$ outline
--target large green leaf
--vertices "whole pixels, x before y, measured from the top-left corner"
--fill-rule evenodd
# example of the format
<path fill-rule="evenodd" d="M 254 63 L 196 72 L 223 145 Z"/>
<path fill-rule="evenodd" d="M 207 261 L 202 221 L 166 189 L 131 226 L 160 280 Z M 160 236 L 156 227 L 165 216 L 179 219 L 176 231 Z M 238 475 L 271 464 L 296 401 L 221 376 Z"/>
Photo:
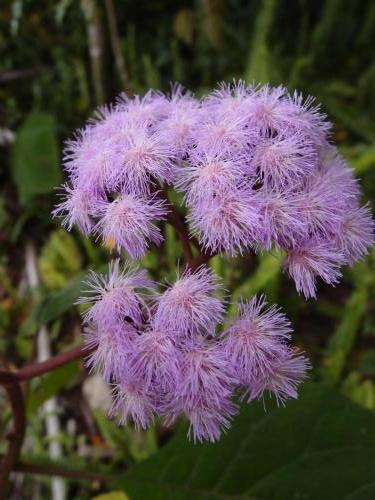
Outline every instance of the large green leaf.
<path fill-rule="evenodd" d="M 49 114 L 37 112 L 32 112 L 26 119 L 19 130 L 12 151 L 12 173 L 19 193 L 20 201 L 24 204 L 31 200 L 34 196 L 51 192 L 61 181 L 61 172 L 59 166 L 59 158 L 58 147 L 55 130 L 55 121 L 53 116 Z"/>
<path fill-rule="evenodd" d="M 216 499 L 331 500 L 362 500 L 375 498 L 375 419 L 373 413 L 361 408 L 333 390 L 315 384 L 305 385 L 300 399 L 289 403 L 285 408 L 278 408 L 266 401 L 267 412 L 262 402 L 244 408 L 227 435 L 217 444 L 194 445 L 187 442 L 184 428 L 156 455 L 148 460 L 133 467 L 126 473 L 121 482 L 123 488 L 132 500 L 166 500 Z"/>

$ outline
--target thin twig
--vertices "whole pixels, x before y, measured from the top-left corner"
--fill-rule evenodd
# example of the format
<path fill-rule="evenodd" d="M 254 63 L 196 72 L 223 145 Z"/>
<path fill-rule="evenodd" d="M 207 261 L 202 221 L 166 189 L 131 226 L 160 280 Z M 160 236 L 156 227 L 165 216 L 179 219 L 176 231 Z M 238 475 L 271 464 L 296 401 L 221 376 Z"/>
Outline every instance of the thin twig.
<path fill-rule="evenodd" d="M 26 421 L 25 420 L 25 408 L 23 395 L 21 387 L 19 383 L 13 383 L 9 385 L 5 385 L 5 389 L 7 393 L 13 416 L 13 430 L 8 436 L 9 444 L 7 452 L 2 458 L 0 466 L 0 500 L 7 498 L 8 482 L 10 473 L 13 469 L 21 450 L 25 434 Z"/>
<path fill-rule="evenodd" d="M 44 374 L 53 370 L 74 360 L 86 357 L 94 350 L 81 344 L 72 349 L 54 356 L 45 361 L 30 364 L 23 367 L 16 371 L 2 370 L 0 368 L 0 385 L 9 384 L 29 380 L 33 378 Z"/>
<path fill-rule="evenodd" d="M 35 464 L 21 461 L 14 464 L 13 471 L 22 473 L 31 474 L 53 476 L 57 476 L 72 479 L 93 481 L 106 482 L 111 482 L 114 478 L 112 475 L 102 472 L 82 470 L 71 470 L 58 465 L 44 464 Z"/>
<path fill-rule="evenodd" d="M 0 500 L 6 499 L 6 495 L 9 476 L 14 467 L 20 453 L 24 438 L 26 422 L 25 421 L 25 404 L 20 382 L 42 375 L 74 360 L 82 358 L 90 354 L 93 349 L 80 345 L 72 349 L 50 358 L 46 361 L 34 363 L 26 366 L 16 371 L 0 370 L 0 384 L 4 386 L 8 396 L 14 420 L 13 429 L 8 438 L 10 442 L 8 449 L 1 462 L 0 469 Z"/>
<path fill-rule="evenodd" d="M 190 242 L 188 233 L 184 223 L 178 212 L 172 208 L 168 214 L 167 218 L 167 222 L 172 225 L 176 232 L 182 244 L 184 256 L 186 260 L 187 265 L 190 269 L 193 265 L 194 261 L 194 257 L 190 246 Z"/>
<path fill-rule="evenodd" d="M 190 245 L 192 241 L 191 240 L 184 220 L 175 208 L 173 204 L 169 201 L 168 197 L 167 188 L 165 187 L 160 191 L 157 192 L 158 196 L 162 198 L 166 203 L 168 208 L 167 221 L 175 230 L 182 244 L 184 256 L 188 268 L 192 268 L 194 265 L 194 257 Z"/>

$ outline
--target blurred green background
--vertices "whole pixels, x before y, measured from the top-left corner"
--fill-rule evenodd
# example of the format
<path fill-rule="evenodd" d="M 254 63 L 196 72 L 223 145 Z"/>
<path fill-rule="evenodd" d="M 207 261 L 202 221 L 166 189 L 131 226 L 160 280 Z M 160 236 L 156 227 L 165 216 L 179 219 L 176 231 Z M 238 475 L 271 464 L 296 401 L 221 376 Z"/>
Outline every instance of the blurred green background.
<path fill-rule="evenodd" d="M 375 201 L 375 3 L 370 0 L 253 0 L 147 1 L 111 0 L 13 0 L 0 3 L 0 361 L 9 366 L 19 366 L 37 358 L 41 327 L 47 326 L 48 349 L 56 354 L 80 341 L 79 311 L 72 305 L 80 293 L 82 277 L 88 268 L 100 269 L 109 259 L 108 251 L 74 231 L 68 235 L 49 214 L 58 197 L 55 188 L 63 179 L 60 163 L 63 141 L 91 115 L 95 106 L 112 100 L 119 92 L 142 93 L 151 87 L 166 90 L 174 80 L 202 95 L 219 81 L 242 77 L 249 82 L 279 84 L 316 96 L 334 124 L 334 140 L 361 181 L 364 200 Z M 294 341 L 308 352 L 313 364 L 312 380 L 337 394 L 342 393 L 369 411 L 375 412 L 375 253 L 351 269 L 345 269 L 342 283 L 335 288 L 320 285 L 317 302 L 298 297 L 292 283 L 283 275 L 280 255 L 248 256 L 228 263 L 218 256 L 210 262 L 235 298 L 265 291 L 270 301 L 282 305 L 294 326 Z M 104 415 L 109 393 L 96 378 L 90 377 L 77 363 L 73 363 L 29 384 L 27 395 L 28 429 L 22 457 L 36 463 L 50 463 L 50 439 L 59 441 L 61 466 L 68 469 L 101 471 L 118 477 L 150 456 L 164 457 L 157 452 L 171 435 L 159 425 L 145 433 L 119 428 Z M 182 251 L 171 230 L 165 227 L 166 249 L 152 251 L 143 262 L 155 279 L 172 278 Z M 51 478 L 24 476 L 13 479 L 13 498 L 51 498 Z M 64 486 L 67 498 L 89 499 L 102 492 L 121 489 L 123 484 L 70 480 Z M 123 486 L 131 498 L 185 498 L 177 486 L 168 490 L 138 490 L 129 478 Z M 58 435 L 51 438 L 45 428 L 45 402 L 53 396 L 60 426 Z M 232 498 L 243 489 L 230 489 L 226 497 L 202 489 L 189 492 L 195 498 Z M 12 417 L 4 397 L 0 397 L 0 431 L 5 431 Z M 296 497 L 261 492 L 259 498 L 345 498 L 334 493 Z M 240 468 L 233 484 L 241 485 L 247 472 Z M 356 499 L 375 498 L 367 488 Z M 228 451 L 223 444 L 219 449 L 228 460 Z M 5 440 L 0 441 L 0 454 L 5 450 Z M 365 459 L 375 466 L 375 456 Z M 37 270 L 37 281 L 32 279 L 33 271 Z M 182 448 L 180 453 L 196 453 Z"/>

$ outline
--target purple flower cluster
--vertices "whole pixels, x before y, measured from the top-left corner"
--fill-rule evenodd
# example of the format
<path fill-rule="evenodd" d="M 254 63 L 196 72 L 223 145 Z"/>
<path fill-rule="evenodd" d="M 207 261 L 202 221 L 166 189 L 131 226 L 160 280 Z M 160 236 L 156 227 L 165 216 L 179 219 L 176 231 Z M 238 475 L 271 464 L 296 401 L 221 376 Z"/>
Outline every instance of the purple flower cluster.
<path fill-rule="evenodd" d="M 231 257 L 251 250 L 260 251 L 280 248 L 286 252 L 285 269 L 295 282 L 297 290 L 307 297 L 316 297 L 316 278 L 334 285 L 341 277 L 341 265 L 352 264 L 365 255 L 373 241 L 373 224 L 369 207 L 359 205 L 360 189 L 352 173 L 329 140 L 330 124 L 310 97 L 305 102 L 299 93 L 290 95 L 284 87 L 250 87 L 241 82 L 222 86 L 200 100 L 176 85 L 168 96 L 151 91 L 141 98 L 120 97 L 113 106 L 100 109 L 95 118 L 66 145 L 64 165 L 69 176 L 63 201 L 55 210 L 55 215 L 61 215 L 68 230 L 76 223 L 85 234 L 93 233 L 118 251 L 124 249 L 131 258 L 137 259 L 145 254 L 150 243 L 161 244 L 163 237 L 156 223 L 167 218 L 167 207 L 159 192 L 163 185 L 172 186 L 183 193 L 188 212 L 187 219 L 192 233 L 207 253 L 225 253 Z"/>
<path fill-rule="evenodd" d="M 237 410 L 238 398 L 250 402 L 268 391 L 274 394 L 278 403 L 297 396 L 297 387 L 309 367 L 307 358 L 290 344 L 291 330 L 289 322 L 276 306 L 268 308 L 263 296 L 239 304 L 237 317 L 225 331 L 220 328 L 226 316 L 220 283 L 208 268 L 199 266 L 208 257 L 218 253 L 234 256 L 250 251 L 282 250 L 285 255 L 285 269 L 295 283 L 297 292 L 315 298 L 317 277 L 329 284 L 336 284 L 341 276 L 341 267 L 361 259 L 374 242 L 374 226 L 369 207 L 360 205 L 360 189 L 352 173 L 329 140 L 331 125 L 310 97 L 305 102 L 299 93 L 289 94 L 284 87 L 251 87 L 239 82 L 221 87 L 199 100 L 176 85 L 169 95 L 151 91 L 141 98 L 121 96 L 113 106 L 101 108 L 93 119 L 66 144 L 64 162 L 68 177 L 62 201 L 54 211 L 69 230 L 75 223 L 86 236 L 92 234 L 120 254 L 123 249 L 130 259 L 140 259 L 152 244 L 160 245 L 164 238 L 159 222 L 179 220 L 176 228 L 182 240 L 188 269 L 161 294 L 143 271 L 127 265 L 122 270 L 118 260 L 112 263 L 106 275 L 92 273 L 88 286 L 88 295 L 79 301 L 90 305 L 84 315 L 86 341 L 93 349 L 89 359 L 90 368 L 99 370 L 114 389 L 113 415 L 118 413 L 123 424 L 130 420 L 145 429 L 157 414 L 168 425 L 184 414 L 190 422 L 189 436 L 195 441 L 215 440 L 228 428 Z M 186 223 L 203 260 L 195 259 L 182 223 L 167 201 L 166 194 L 172 187 L 181 193 L 187 209 Z"/>
<path fill-rule="evenodd" d="M 207 267 L 201 267 L 194 273 L 186 272 L 163 292 L 159 294 L 144 272 L 128 266 L 121 270 L 118 260 L 111 264 L 107 275 L 93 274 L 88 282 L 88 295 L 79 301 L 91 305 L 84 315 L 87 344 L 94 348 L 88 364 L 102 373 L 105 380 L 114 386 L 114 401 L 110 414 L 119 415 L 121 423 L 132 421 L 141 428 L 146 428 L 158 414 L 168 426 L 183 414 L 190 422 L 189 437 L 195 441 L 216 441 L 230 425 L 232 418 L 237 412 L 237 395 L 248 401 L 262 397 L 265 391 L 271 391 L 280 403 L 297 396 L 296 387 L 304 378 L 309 365 L 304 355 L 290 347 L 291 327 L 285 316 L 275 307 L 268 308 L 265 299 L 261 297 L 239 305 L 239 316 L 224 332 L 216 333 L 217 327 L 222 323 L 225 312 L 225 304 L 216 294 L 220 287 L 217 279 Z"/>

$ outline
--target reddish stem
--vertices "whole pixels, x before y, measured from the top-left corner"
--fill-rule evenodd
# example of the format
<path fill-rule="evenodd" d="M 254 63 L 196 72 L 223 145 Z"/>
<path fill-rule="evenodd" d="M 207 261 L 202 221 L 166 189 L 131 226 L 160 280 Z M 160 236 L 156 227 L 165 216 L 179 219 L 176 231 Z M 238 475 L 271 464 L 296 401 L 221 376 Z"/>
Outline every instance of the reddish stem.
<path fill-rule="evenodd" d="M 106 480 L 102 475 L 70 471 L 56 467 L 48 467 L 29 464 L 16 464 L 23 443 L 25 432 L 25 405 L 20 382 L 26 381 L 49 372 L 74 360 L 88 356 L 94 350 L 83 345 L 80 345 L 72 349 L 52 357 L 45 361 L 27 365 L 15 371 L 0 369 L 0 384 L 4 386 L 7 392 L 14 418 L 13 431 L 9 437 L 10 442 L 8 450 L 2 459 L 0 471 L 0 500 L 5 499 L 9 475 L 12 470 L 35 473 L 54 475 L 60 475 L 64 477 Z M 201 265 L 206 264 L 213 255 L 204 253 L 198 242 L 194 238 L 190 238 L 185 222 L 181 216 L 169 202 L 166 191 L 164 195 L 170 209 L 168 215 L 167 220 L 174 228 L 182 244 L 188 270 L 194 271 Z M 194 256 L 190 244 L 194 244 L 198 251 L 198 255 Z"/>
<path fill-rule="evenodd" d="M 13 429 L 8 436 L 9 444 L 7 452 L 1 460 L 0 469 L 0 500 L 7 498 L 8 482 L 9 476 L 17 460 L 24 440 L 26 423 L 25 418 L 25 409 L 24 400 L 21 387 L 19 383 L 13 383 L 10 385 L 5 385 L 5 389 L 7 393 L 11 407 L 13 416 Z"/>
<path fill-rule="evenodd" d="M 82 345 L 80 345 L 72 349 L 59 354 L 45 361 L 27 365 L 16 371 L 0 370 L 0 384 L 9 384 L 22 381 L 30 380 L 30 379 L 44 374 L 70 362 L 74 360 L 88 356 L 93 349 Z"/>
<path fill-rule="evenodd" d="M 167 221 L 175 230 L 182 244 L 187 267 L 193 271 L 203 264 L 207 263 L 214 254 L 205 254 L 196 238 L 189 236 L 189 232 L 183 217 L 178 213 L 173 205 L 169 201 L 166 188 L 160 193 L 168 204 L 169 211 L 167 217 Z M 194 257 L 191 247 L 192 243 L 198 251 L 198 255 Z"/>
<path fill-rule="evenodd" d="M 172 226 L 175 230 L 182 244 L 185 259 L 188 267 L 193 267 L 194 257 L 190 245 L 190 241 L 187 229 L 183 220 L 179 214 L 172 208 L 168 214 L 167 220 Z"/>
<path fill-rule="evenodd" d="M 3 385 L 7 393 L 13 416 L 13 429 L 8 437 L 9 441 L 9 446 L 7 452 L 2 459 L 0 467 L 0 500 L 6 499 L 6 497 L 9 474 L 14 468 L 21 450 L 24 438 L 26 425 L 25 416 L 25 404 L 20 382 L 42 375 L 74 360 L 87 356 L 93 350 L 82 345 L 80 345 L 72 349 L 50 358 L 47 361 L 30 364 L 16 371 L 0 370 L 0 384 Z"/>

